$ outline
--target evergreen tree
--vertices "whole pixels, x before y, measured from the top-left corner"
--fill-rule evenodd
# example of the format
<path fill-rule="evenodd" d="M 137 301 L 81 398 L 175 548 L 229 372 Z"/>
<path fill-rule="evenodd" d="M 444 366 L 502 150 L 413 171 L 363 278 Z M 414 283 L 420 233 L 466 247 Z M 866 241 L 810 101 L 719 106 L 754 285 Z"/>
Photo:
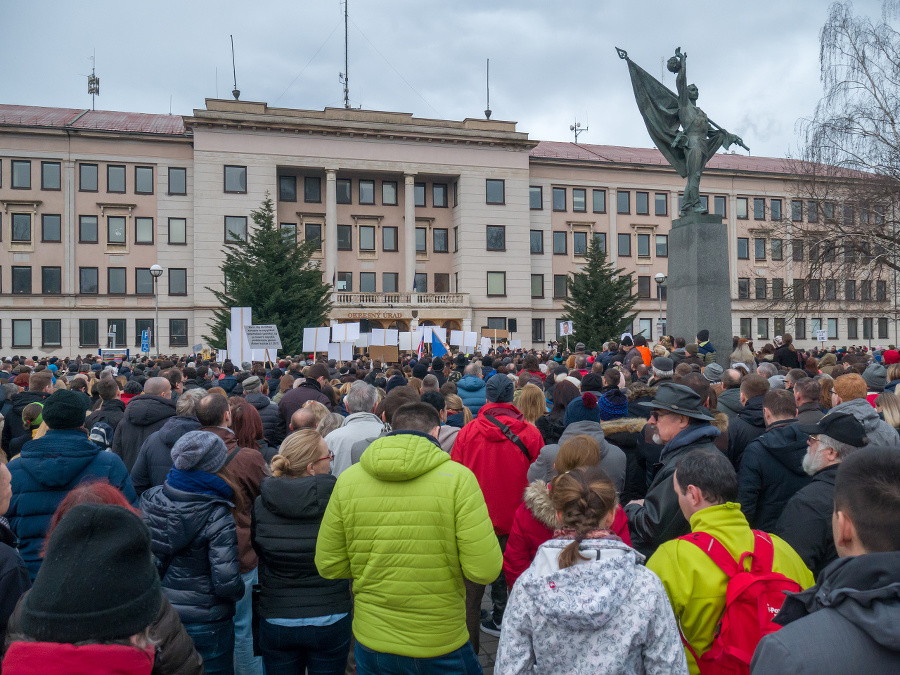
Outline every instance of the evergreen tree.
<path fill-rule="evenodd" d="M 585 255 L 586 263 L 580 272 L 574 273 L 567 281 L 568 292 L 563 320 L 572 320 L 574 333 L 569 339 L 574 342 L 583 342 L 588 349 L 599 349 L 603 342 L 611 340 L 618 342 L 622 332 L 628 330 L 637 313 L 631 313 L 639 297 L 635 294 L 632 273 L 625 273 L 623 269 L 617 269 L 607 261 L 606 255 L 593 238 Z"/>
<path fill-rule="evenodd" d="M 276 224 L 274 206 L 268 192 L 260 208 L 251 212 L 251 217 L 255 225 L 248 234 L 248 240 L 244 242 L 232 234 L 232 240 L 224 244 L 225 259 L 220 268 L 224 276 L 222 291 L 207 287 L 222 306 L 214 311 L 215 319 L 210 325 L 211 336 L 203 336 L 212 346 L 221 349 L 226 347 L 226 330 L 231 328 L 231 307 L 251 307 L 253 325 L 275 324 L 278 328 L 284 352 L 295 355 L 302 351 L 303 328 L 323 325 L 328 318 L 331 308 L 330 296 L 333 286 L 322 281 L 319 265 L 310 261 L 316 246 L 312 241 L 296 242 L 293 237 L 287 239 Z"/>

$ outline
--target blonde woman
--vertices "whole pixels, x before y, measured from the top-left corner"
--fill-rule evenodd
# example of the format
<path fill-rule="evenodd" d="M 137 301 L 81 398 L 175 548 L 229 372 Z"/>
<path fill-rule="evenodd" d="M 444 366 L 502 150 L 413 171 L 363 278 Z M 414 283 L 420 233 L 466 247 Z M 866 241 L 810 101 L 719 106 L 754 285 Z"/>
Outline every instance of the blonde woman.
<path fill-rule="evenodd" d="M 548 413 L 546 399 L 542 390 L 532 382 L 523 387 L 517 406 L 522 413 L 526 421 L 533 424 L 541 417 Z"/>
<path fill-rule="evenodd" d="M 473 420 L 473 416 L 468 407 L 464 406 L 461 397 L 455 394 L 445 395 L 446 425 L 455 426 L 461 428 Z"/>
<path fill-rule="evenodd" d="M 302 407 L 311 411 L 314 416 L 316 425 L 318 425 L 326 415 L 330 412 L 324 404 L 314 400 L 309 400 L 304 403 Z"/>
<path fill-rule="evenodd" d="M 900 429 L 900 398 L 894 393 L 886 391 L 878 396 L 875 400 L 875 407 L 877 412 L 883 414 L 884 420 L 891 426 L 896 429 Z"/>
<path fill-rule="evenodd" d="M 252 543 L 259 556 L 260 604 L 260 646 L 265 667 L 270 672 L 302 672 L 309 665 L 310 673 L 341 675 L 346 667 L 351 635 L 351 598 L 348 580 L 325 580 L 318 574 L 314 558 L 319 527 L 336 481 L 329 471 L 333 456 L 318 430 L 302 429 L 288 436 L 271 462 L 272 476 L 263 479 L 253 510 Z"/>

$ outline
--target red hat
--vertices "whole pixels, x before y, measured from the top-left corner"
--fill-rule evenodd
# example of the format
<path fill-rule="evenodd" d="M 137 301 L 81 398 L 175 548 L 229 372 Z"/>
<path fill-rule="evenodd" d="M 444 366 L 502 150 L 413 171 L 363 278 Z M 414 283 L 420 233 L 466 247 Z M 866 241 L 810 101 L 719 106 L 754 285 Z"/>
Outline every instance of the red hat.
<path fill-rule="evenodd" d="M 886 350 L 883 354 L 883 363 L 886 365 L 900 363 L 900 351 L 896 350 Z"/>

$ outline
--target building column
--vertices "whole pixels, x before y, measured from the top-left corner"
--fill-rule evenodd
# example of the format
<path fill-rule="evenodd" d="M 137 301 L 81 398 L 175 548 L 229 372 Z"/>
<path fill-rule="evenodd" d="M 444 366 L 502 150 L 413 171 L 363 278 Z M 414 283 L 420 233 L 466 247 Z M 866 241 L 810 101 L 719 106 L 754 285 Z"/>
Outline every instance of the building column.
<path fill-rule="evenodd" d="M 401 290 L 409 293 L 413 292 L 416 263 L 416 247 L 415 236 L 416 232 L 415 217 L 415 196 L 414 192 L 415 174 L 405 174 L 404 187 L 405 222 L 404 231 L 404 262 L 405 280 Z"/>
<path fill-rule="evenodd" d="M 334 284 L 333 295 L 336 290 L 337 248 L 337 215 L 336 192 L 336 169 L 326 169 L 325 200 L 325 231 L 324 235 L 325 255 L 325 283 Z"/>

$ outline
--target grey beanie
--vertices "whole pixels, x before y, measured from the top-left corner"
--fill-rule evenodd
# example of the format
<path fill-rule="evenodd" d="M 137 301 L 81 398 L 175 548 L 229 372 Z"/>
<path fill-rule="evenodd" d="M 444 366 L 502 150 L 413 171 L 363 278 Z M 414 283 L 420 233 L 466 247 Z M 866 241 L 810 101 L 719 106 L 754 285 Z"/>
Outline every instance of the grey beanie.
<path fill-rule="evenodd" d="M 703 370 L 704 377 L 711 383 L 717 383 L 721 381 L 724 370 L 718 363 L 710 363 Z"/>
<path fill-rule="evenodd" d="M 187 471 L 203 471 L 211 473 L 215 473 L 224 466 L 228 452 L 225 443 L 219 436 L 207 431 L 197 430 L 186 433 L 180 437 L 172 449 L 171 456 L 175 469 Z"/>
<path fill-rule="evenodd" d="M 883 391 L 886 384 L 886 370 L 883 365 L 876 363 L 871 363 L 865 370 L 862 375 L 863 379 L 870 390 L 877 391 Z"/>
<path fill-rule="evenodd" d="M 242 383 L 242 388 L 245 393 L 253 393 L 258 392 L 261 388 L 261 381 L 259 377 L 254 375 L 245 379 Z"/>
<path fill-rule="evenodd" d="M 247 361 L 245 361 L 241 363 L 241 369 L 244 371 L 250 371 L 252 367 L 252 366 L 251 362 Z"/>
<path fill-rule="evenodd" d="M 512 403 L 514 394 L 514 385 L 511 379 L 505 374 L 496 374 L 487 381 L 485 388 L 485 393 L 487 402 L 494 403 Z"/>

